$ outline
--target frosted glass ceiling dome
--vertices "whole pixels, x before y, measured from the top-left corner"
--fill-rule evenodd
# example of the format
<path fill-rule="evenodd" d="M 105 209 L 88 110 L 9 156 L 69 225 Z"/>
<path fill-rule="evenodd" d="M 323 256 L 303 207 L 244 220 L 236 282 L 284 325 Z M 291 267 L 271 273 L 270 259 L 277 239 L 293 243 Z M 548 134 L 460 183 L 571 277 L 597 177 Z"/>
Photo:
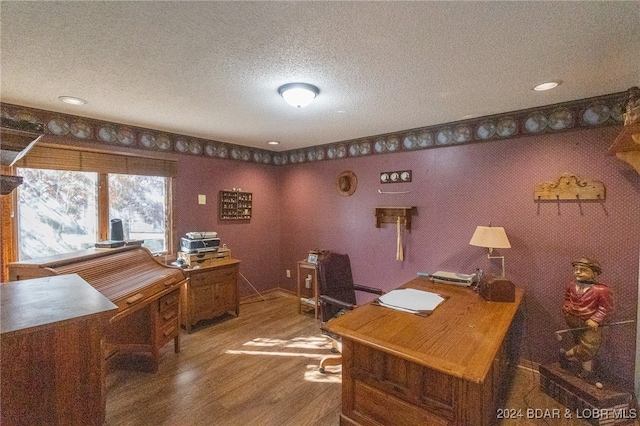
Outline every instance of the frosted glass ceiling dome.
<path fill-rule="evenodd" d="M 291 105 L 298 108 L 305 107 L 311 103 L 319 93 L 319 89 L 315 86 L 305 83 L 289 83 L 282 86 L 278 89 L 279 94 L 283 97 L 286 102 Z"/>

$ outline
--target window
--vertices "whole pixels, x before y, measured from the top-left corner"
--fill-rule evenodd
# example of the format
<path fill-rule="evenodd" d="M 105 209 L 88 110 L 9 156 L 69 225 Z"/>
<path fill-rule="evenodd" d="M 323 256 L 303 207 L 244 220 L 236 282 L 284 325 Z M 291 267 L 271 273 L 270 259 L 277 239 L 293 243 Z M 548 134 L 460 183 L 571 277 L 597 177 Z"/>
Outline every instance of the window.
<path fill-rule="evenodd" d="M 167 226 L 166 213 L 167 209 L 166 178 L 154 176 L 147 176 L 112 174 L 108 176 L 109 198 L 109 219 L 122 219 L 125 240 L 144 240 L 143 245 L 147 247 L 153 252 L 167 252 L 167 246 L 166 230 Z"/>
<path fill-rule="evenodd" d="M 122 220 L 125 240 L 144 240 L 143 245 L 155 253 L 167 251 L 167 199 L 167 178 L 156 176 L 147 176 L 116 174 L 107 174 L 108 188 L 106 197 L 99 197 L 99 173 L 20 168 L 16 171 L 24 178 L 18 192 L 18 230 L 19 260 L 23 260 L 65 253 L 93 247 L 95 242 L 110 238 L 108 231 L 101 239 L 99 220 L 99 200 L 108 200 L 109 220 L 117 218 Z"/>
<path fill-rule="evenodd" d="M 15 248 L 9 260 L 22 260 L 71 252 L 93 247 L 96 242 L 110 239 L 109 228 L 110 219 L 122 219 L 125 240 L 144 240 L 143 245 L 155 253 L 170 252 L 174 236 L 172 201 L 176 171 L 176 161 L 156 158 L 142 158 L 133 156 L 49 146 L 35 146 L 16 166 L 16 173 L 24 178 L 23 183 L 17 190 Z M 3 250 L 11 248 L 10 242 L 6 244 L 3 237 Z"/>
<path fill-rule="evenodd" d="M 18 169 L 19 176 L 23 176 L 23 183 L 18 190 L 18 232 L 19 260 L 23 260 L 69 252 L 87 248 L 95 244 L 98 231 L 97 194 L 97 173 L 33 169 Z"/>

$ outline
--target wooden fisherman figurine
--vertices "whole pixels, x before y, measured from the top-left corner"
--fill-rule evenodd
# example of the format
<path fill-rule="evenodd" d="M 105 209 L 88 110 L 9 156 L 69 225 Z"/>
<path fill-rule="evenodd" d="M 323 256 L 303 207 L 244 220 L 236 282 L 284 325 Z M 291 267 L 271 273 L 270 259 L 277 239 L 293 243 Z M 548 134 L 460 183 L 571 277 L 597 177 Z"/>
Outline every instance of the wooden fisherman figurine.
<path fill-rule="evenodd" d="M 564 302 L 562 309 L 567 324 L 572 330 L 575 345 L 566 351 L 562 350 L 561 359 L 561 364 L 566 366 L 574 362 L 580 362 L 580 367 L 577 372 L 578 376 L 591 383 L 598 381 L 593 368 L 593 360 L 601 347 L 603 340 L 602 331 L 600 326 L 603 322 L 613 311 L 613 294 L 607 285 L 598 281 L 598 275 L 603 271 L 595 258 L 584 257 L 572 262 L 574 279 L 568 283 L 565 292 Z"/>

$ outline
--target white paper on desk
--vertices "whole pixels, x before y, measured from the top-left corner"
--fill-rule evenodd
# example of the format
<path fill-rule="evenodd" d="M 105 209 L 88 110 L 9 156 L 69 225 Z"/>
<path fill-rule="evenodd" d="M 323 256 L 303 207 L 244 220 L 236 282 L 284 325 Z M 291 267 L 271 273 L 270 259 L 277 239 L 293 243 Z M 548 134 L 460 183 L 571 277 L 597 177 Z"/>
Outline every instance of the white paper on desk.
<path fill-rule="evenodd" d="M 407 288 L 394 290 L 379 297 L 378 299 L 382 304 L 392 308 L 398 308 L 398 310 L 421 311 L 432 311 L 446 299 L 437 294 L 415 289 Z"/>

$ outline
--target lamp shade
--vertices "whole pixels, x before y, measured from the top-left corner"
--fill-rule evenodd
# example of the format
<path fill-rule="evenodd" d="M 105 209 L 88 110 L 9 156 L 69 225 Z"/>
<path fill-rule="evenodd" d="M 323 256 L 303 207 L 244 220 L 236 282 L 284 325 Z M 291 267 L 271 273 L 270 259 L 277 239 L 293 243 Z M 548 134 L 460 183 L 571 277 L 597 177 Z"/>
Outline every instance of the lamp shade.
<path fill-rule="evenodd" d="M 281 86 L 278 90 L 280 94 L 289 105 L 300 108 L 309 105 L 319 93 L 319 89 L 315 86 L 305 83 L 291 83 Z"/>
<path fill-rule="evenodd" d="M 475 231 L 469 243 L 471 245 L 493 249 L 494 248 L 510 248 L 511 246 L 503 227 L 478 226 Z"/>

